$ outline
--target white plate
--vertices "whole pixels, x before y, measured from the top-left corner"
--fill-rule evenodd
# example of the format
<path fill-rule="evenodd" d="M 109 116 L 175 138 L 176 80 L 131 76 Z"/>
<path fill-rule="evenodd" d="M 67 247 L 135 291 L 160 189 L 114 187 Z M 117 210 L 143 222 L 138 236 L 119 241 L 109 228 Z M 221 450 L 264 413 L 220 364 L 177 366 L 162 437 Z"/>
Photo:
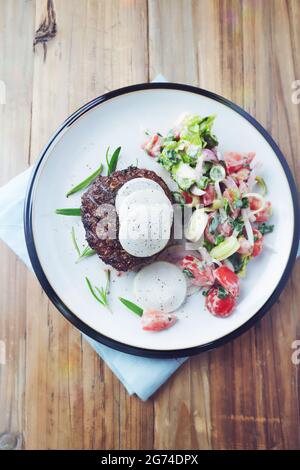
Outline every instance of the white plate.
<path fill-rule="evenodd" d="M 189 355 L 218 345 L 242 332 L 267 311 L 279 295 L 286 282 L 296 255 L 297 242 L 299 237 L 297 195 L 293 179 L 282 154 L 267 132 L 252 118 L 237 106 L 214 94 L 188 86 L 172 84 L 149 84 L 134 86 L 109 93 L 88 103 L 65 122 L 46 146 L 38 162 L 29 187 L 25 208 L 25 232 L 29 252 L 34 269 L 46 293 L 62 313 L 81 330 L 101 342 L 120 350 L 146 356 L 165 357 Z M 71 226 L 75 227 L 78 239 L 84 244 L 84 231 L 80 218 L 58 216 L 53 212 L 60 207 L 80 207 L 81 193 L 76 194 L 66 199 L 64 193 L 98 167 L 101 160 L 105 165 L 105 152 L 107 147 L 122 146 L 122 156 L 117 169 L 122 169 L 138 161 L 138 166 L 154 170 L 170 185 L 170 177 L 157 163 L 143 152 L 140 147 L 145 138 L 144 129 L 166 133 L 180 114 L 186 111 L 202 115 L 217 114 L 214 131 L 218 138 L 221 152 L 233 150 L 244 152 L 254 151 L 263 165 L 263 173 L 269 188 L 269 196 L 275 211 L 271 222 L 275 224 L 275 231 L 266 237 L 266 242 L 273 250 L 266 249 L 260 257 L 249 265 L 246 279 L 241 281 L 241 296 L 233 315 L 226 319 L 216 318 L 204 310 L 204 297 L 200 294 L 192 296 L 178 312 L 180 319 L 171 329 L 157 333 L 142 332 L 139 318 L 119 303 L 118 296 L 134 300 L 132 292 L 133 273 L 128 273 L 118 277 L 113 273 L 110 301 L 113 311 L 112 315 L 97 303 L 86 288 L 85 275 L 97 285 L 103 285 L 105 276 L 103 263 L 95 256 L 75 264 L 76 257 L 70 236 Z"/>

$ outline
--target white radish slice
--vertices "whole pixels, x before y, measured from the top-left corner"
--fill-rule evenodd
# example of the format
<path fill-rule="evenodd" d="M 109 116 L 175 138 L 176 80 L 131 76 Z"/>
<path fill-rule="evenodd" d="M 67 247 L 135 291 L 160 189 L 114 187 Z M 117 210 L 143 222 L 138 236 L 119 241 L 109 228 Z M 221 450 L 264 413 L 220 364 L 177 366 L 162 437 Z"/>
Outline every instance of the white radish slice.
<path fill-rule="evenodd" d="M 134 294 L 138 305 L 141 305 L 145 309 L 154 309 L 168 313 L 174 311 L 180 307 L 186 298 L 187 292 L 187 286 L 185 277 L 181 270 L 176 266 L 170 263 L 158 261 L 141 269 L 135 277 L 134 284 Z"/>
<path fill-rule="evenodd" d="M 169 241 L 172 223 L 172 213 L 169 206 L 166 204 L 152 205 L 141 204 L 128 208 L 125 218 L 122 205 L 121 211 L 124 215 L 120 219 L 119 236 L 119 240 L 125 251 L 134 256 L 139 257 L 148 257 L 158 253 L 164 249 Z"/>
<path fill-rule="evenodd" d="M 131 193 L 127 196 L 120 202 L 119 209 L 119 215 L 120 223 L 126 218 L 129 211 L 134 208 L 138 209 L 141 208 L 141 209 L 145 208 L 146 211 L 156 207 L 160 207 L 164 210 L 169 210 L 171 217 L 171 222 L 173 215 L 173 210 L 172 205 L 170 201 L 162 189 L 162 191 L 160 191 L 155 188 L 148 189 L 137 191 Z"/>
<path fill-rule="evenodd" d="M 125 183 L 119 190 L 116 197 L 115 205 L 117 213 L 119 213 L 119 209 L 122 203 L 126 197 L 133 193 L 137 191 L 142 191 L 148 189 L 153 189 L 159 191 L 164 194 L 164 192 L 162 188 L 159 184 L 152 180 L 147 178 L 134 178 Z"/>

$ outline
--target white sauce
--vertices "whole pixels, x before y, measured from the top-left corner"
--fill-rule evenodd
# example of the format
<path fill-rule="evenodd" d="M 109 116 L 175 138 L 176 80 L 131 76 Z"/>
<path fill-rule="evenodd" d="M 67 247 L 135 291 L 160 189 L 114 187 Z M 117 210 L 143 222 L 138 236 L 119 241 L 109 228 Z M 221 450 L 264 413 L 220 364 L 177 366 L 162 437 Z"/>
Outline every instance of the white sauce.
<path fill-rule="evenodd" d="M 170 263 L 162 261 L 158 261 L 141 269 L 135 277 L 134 284 L 134 294 L 138 304 L 142 306 L 145 309 L 156 309 L 168 313 L 174 311 L 180 307 L 186 298 L 187 292 L 187 285 L 185 277 L 181 270 L 176 266 Z"/>
<path fill-rule="evenodd" d="M 119 190 L 117 194 L 115 204 L 117 214 L 121 206 L 126 197 L 138 191 L 143 191 L 149 189 L 153 189 L 159 191 L 164 194 L 165 194 L 162 188 L 159 184 L 152 180 L 147 178 L 135 178 L 130 180 L 122 186 Z"/>

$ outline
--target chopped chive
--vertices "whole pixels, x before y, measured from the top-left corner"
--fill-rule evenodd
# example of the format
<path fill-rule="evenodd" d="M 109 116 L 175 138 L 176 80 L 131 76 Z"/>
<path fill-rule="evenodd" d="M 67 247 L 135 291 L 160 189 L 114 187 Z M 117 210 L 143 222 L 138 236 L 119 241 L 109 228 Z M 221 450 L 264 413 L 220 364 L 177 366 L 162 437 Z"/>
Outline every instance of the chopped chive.
<path fill-rule="evenodd" d="M 72 241 L 75 249 L 78 255 L 76 262 L 77 263 L 84 258 L 90 257 L 96 253 L 95 250 L 94 250 L 88 246 L 85 247 L 81 253 L 77 241 L 74 227 L 72 227 L 71 234 Z"/>
<path fill-rule="evenodd" d="M 71 235 L 74 247 L 78 255 L 79 258 L 81 254 L 80 251 L 80 250 L 78 246 L 76 238 L 74 226 L 73 228 L 72 226 Z"/>
<path fill-rule="evenodd" d="M 124 298 L 120 297 L 119 296 L 119 300 L 129 309 L 138 315 L 141 316 L 143 315 L 143 309 L 137 305 L 130 301 Z"/>
<path fill-rule="evenodd" d="M 66 193 L 66 197 L 68 197 L 73 194 L 89 186 L 101 173 L 103 169 L 103 165 L 101 164 L 98 169 L 89 176 L 84 180 L 70 190 Z"/>
<path fill-rule="evenodd" d="M 121 149 L 121 147 L 118 147 L 114 152 L 111 158 L 109 160 L 109 146 L 106 153 L 106 160 L 108 168 L 107 171 L 107 176 L 110 176 L 116 169 L 120 153 Z"/>
<path fill-rule="evenodd" d="M 79 208 L 60 208 L 55 210 L 55 213 L 59 215 L 70 216 L 80 216 L 81 214 L 81 209 Z"/>
<path fill-rule="evenodd" d="M 105 288 L 101 287 L 102 288 L 98 288 L 96 285 L 94 289 L 88 277 L 85 277 L 87 285 L 91 293 L 95 299 L 96 300 L 103 306 L 110 310 L 108 301 L 108 297 L 110 284 L 110 270 L 107 270 L 106 275 L 106 283 Z M 95 289 L 99 295 L 99 296 L 96 294 Z"/>

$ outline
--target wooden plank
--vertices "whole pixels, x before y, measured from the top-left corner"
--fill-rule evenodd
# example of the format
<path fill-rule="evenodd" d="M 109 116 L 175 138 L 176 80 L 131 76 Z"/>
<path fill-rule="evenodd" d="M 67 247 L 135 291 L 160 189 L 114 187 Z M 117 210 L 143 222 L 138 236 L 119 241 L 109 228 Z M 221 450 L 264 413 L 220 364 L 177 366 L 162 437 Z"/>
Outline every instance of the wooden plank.
<path fill-rule="evenodd" d="M 0 0 L 0 42 L 1 46 L 0 63 L 0 80 L 5 84 L 6 92 L 6 103 L 0 102 L 0 185 L 5 183 L 16 174 L 26 168 L 28 164 L 28 149 L 30 145 L 30 132 L 32 89 L 32 42 L 34 7 L 33 2 L 25 2 Z M 26 268 L 6 246 L 1 241 L 0 246 L 0 282 L 1 286 L 0 303 L 0 340 L 5 343 L 6 355 L 6 364 L 0 365 L 0 401 L 1 405 L 0 424 L 0 435 L 6 433 L 12 446 L 22 447 L 23 438 L 22 434 L 24 427 L 24 392 L 25 380 L 26 312 L 24 308 L 24 301 L 26 289 Z"/>
<path fill-rule="evenodd" d="M 80 334 L 52 307 L 33 276 L 27 275 L 27 321 L 28 341 L 25 402 L 26 429 L 26 448 L 126 448 L 133 446 L 148 448 L 152 446 L 153 409 L 151 403 L 141 404 L 137 399 L 128 397 L 118 380 L 81 338 Z M 41 148 L 55 129 L 68 115 L 85 102 L 109 89 L 147 80 L 147 46 L 146 35 L 147 10 L 145 1 L 128 2 L 87 0 L 56 0 L 53 5 L 57 26 L 57 35 L 46 43 L 46 53 L 42 44 L 36 44 L 34 59 L 34 71 L 31 163 L 36 159 Z M 35 30 L 39 28 L 47 14 L 47 1 L 39 1 L 36 5 Z M 145 432 L 143 420 L 148 419 L 149 431 Z"/>
<path fill-rule="evenodd" d="M 291 82 L 300 76 L 299 63 L 299 2 L 278 0 L 274 2 L 226 0 L 222 1 L 206 0 L 178 2 L 149 0 L 149 58 L 152 77 L 161 70 L 169 80 L 195 84 L 221 94 L 234 101 L 256 116 L 280 144 L 295 174 L 299 179 L 299 108 L 291 102 Z M 299 336 L 299 323 L 295 307 L 299 293 L 299 266 L 296 266 L 291 280 L 276 306 L 257 326 L 230 344 L 192 360 L 189 365 L 185 365 L 170 382 L 158 393 L 155 406 L 155 445 L 159 448 L 199 448 L 232 449 L 299 448 L 299 381 L 296 368 L 290 360 L 292 341 Z M 175 45 L 176 57 L 170 53 L 171 44 Z M 191 63 L 195 57 L 197 66 L 196 71 Z M 190 61 L 186 65 L 186 53 Z"/>

